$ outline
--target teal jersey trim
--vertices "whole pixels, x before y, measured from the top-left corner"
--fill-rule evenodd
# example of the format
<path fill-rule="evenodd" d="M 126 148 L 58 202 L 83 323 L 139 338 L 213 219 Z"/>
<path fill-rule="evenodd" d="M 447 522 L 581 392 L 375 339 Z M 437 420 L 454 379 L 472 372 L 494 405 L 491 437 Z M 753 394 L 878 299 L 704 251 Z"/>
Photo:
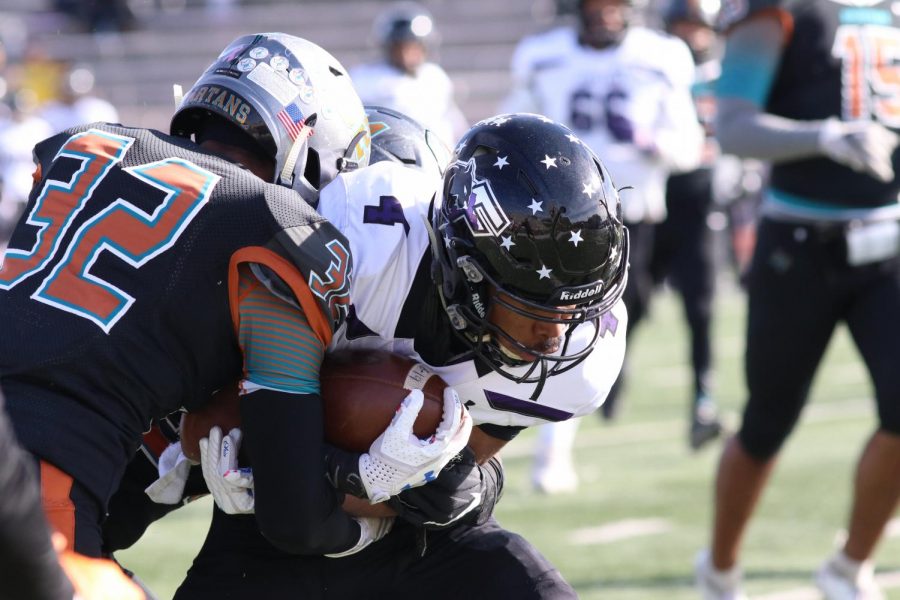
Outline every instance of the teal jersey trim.
<path fill-rule="evenodd" d="M 755 106 L 762 108 L 766 105 L 780 59 L 780 48 L 751 47 L 729 41 L 722 64 L 722 72 L 715 86 L 717 98 L 737 98 L 749 101 Z"/>

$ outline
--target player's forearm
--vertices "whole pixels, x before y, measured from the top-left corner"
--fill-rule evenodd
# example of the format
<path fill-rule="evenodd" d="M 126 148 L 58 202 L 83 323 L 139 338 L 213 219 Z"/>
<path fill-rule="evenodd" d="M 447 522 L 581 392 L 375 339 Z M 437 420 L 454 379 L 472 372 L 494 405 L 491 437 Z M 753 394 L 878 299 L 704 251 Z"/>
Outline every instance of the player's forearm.
<path fill-rule="evenodd" d="M 260 390 L 241 398 L 242 429 L 244 433 L 243 444 L 254 470 L 256 520 L 261 532 L 274 545 L 284 551 L 297 554 L 322 554 L 342 551 L 354 545 L 359 537 L 359 526 L 340 506 L 340 496 L 322 475 L 320 459 L 323 441 L 321 400 L 315 395 L 286 394 L 269 390 Z"/>
<path fill-rule="evenodd" d="M 775 162 L 800 159 L 821 155 L 819 137 L 823 121 L 802 121 L 789 119 L 761 112 L 748 101 L 739 99 L 721 99 L 719 105 L 719 112 L 716 125 L 717 137 L 723 152 L 743 157 Z"/>

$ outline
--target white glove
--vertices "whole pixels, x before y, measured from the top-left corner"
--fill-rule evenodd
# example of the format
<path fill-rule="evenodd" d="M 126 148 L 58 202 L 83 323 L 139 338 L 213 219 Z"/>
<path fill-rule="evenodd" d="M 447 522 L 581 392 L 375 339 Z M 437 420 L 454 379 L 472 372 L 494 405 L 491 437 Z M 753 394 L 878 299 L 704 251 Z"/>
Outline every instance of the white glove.
<path fill-rule="evenodd" d="M 395 517 L 354 517 L 360 527 L 360 538 L 356 545 L 340 553 L 326 554 L 323 556 L 334 558 L 338 558 L 354 554 L 362 550 L 372 543 L 378 541 L 390 532 L 395 521 Z"/>
<path fill-rule="evenodd" d="M 874 121 L 866 120 L 845 122 L 833 117 L 824 121 L 822 127 L 819 131 L 818 144 L 822 152 L 831 159 L 856 171 L 867 174 L 883 182 L 890 182 L 895 178 L 892 163 L 892 155 L 900 140 L 897 134 Z"/>
<path fill-rule="evenodd" d="M 368 453 L 360 455 L 359 464 L 360 475 L 371 504 L 382 502 L 406 489 L 422 485 L 435 478 L 441 470 L 467 443 L 472 427 L 471 418 L 454 390 L 448 387 L 444 390 L 443 417 L 434 435 L 425 440 L 419 439 L 413 432 L 413 425 L 424 401 L 424 396 L 420 390 L 413 390 L 403 401 L 388 427 L 371 445 Z"/>
<path fill-rule="evenodd" d="M 145 493 L 156 503 L 172 505 L 182 502 L 184 490 L 192 462 L 183 454 L 180 441 L 167 446 L 159 457 L 158 466 L 159 478 L 145 489 Z"/>
<path fill-rule="evenodd" d="M 228 435 L 223 436 L 220 427 L 212 427 L 208 438 L 202 438 L 199 443 L 201 458 L 201 466 L 205 481 L 219 508 L 228 514 L 244 514 L 254 512 L 253 479 L 252 469 L 239 467 L 237 462 L 242 432 L 237 428 L 232 429 Z"/>

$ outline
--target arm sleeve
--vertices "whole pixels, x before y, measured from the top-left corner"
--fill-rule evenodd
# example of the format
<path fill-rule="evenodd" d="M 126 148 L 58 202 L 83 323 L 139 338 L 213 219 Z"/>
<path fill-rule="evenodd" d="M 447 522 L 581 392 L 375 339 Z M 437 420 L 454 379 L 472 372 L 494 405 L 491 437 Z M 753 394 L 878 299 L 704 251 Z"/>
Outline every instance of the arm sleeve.
<path fill-rule="evenodd" d="M 243 446 L 254 472 L 255 515 L 260 532 L 274 545 L 284 551 L 296 554 L 320 554 L 340 552 L 351 548 L 360 537 L 359 525 L 340 507 L 341 495 L 328 482 L 322 472 L 323 419 L 321 400 L 317 395 L 299 395 L 261 389 L 241 398 Z"/>
<path fill-rule="evenodd" d="M 245 361 L 244 395 L 240 402 L 243 437 L 242 446 L 254 471 L 256 519 L 261 533 L 274 545 L 284 551 L 296 554 L 319 554 L 339 552 L 352 547 L 358 540 L 360 532 L 358 524 L 340 508 L 340 496 L 322 475 L 323 418 L 318 379 L 325 343 L 312 329 L 302 308 L 279 297 L 259 282 L 248 269 L 242 269 L 238 288 L 238 335 Z"/>
<path fill-rule="evenodd" d="M 31 462 L 28 455 L 19 447 L 0 401 L 0 562 L 5 572 L 16 576 L 3 578 L 4 597 L 41 599 L 54 600 L 73 597 L 74 591 L 59 564 L 50 540 L 49 529 L 43 513 L 38 484 L 31 470 Z"/>
<path fill-rule="evenodd" d="M 722 75 L 717 85 L 718 111 L 716 126 L 717 136 L 723 152 L 743 157 L 777 162 L 815 156 L 821 153 L 818 142 L 822 121 L 798 121 L 766 113 L 765 108 L 780 59 L 786 26 L 777 13 L 764 13 L 738 25 L 729 33 L 722 69 Z"/>

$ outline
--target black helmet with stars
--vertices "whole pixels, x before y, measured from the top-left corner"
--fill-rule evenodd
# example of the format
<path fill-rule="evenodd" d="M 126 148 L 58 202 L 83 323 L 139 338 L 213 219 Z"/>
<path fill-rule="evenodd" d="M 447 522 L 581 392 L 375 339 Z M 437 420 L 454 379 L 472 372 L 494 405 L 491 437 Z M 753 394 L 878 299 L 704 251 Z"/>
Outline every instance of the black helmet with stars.
<path fill-rule="evenodd" d="M 618 194 L 610 175 L 596 155 L 568 128 L 539 114 L 511 114 L 497 116 L 474 125 L 461 139 L 445 175 L 442 203 L 434 212 L 434 274 L 454 327 L 472 342 L 483 339 L 486 333 L 503 334 L 491 330 L 486 305 L 490 285 L 515 301 L 508 308 L 533 319 L 567 323 L 571 328 L 583 322 L 595 322 L 621 298 L 627 280 L 628 236 L 622 221 Z M 540 357 L 560 364 L 573 358 L 564 355 Z"/>

